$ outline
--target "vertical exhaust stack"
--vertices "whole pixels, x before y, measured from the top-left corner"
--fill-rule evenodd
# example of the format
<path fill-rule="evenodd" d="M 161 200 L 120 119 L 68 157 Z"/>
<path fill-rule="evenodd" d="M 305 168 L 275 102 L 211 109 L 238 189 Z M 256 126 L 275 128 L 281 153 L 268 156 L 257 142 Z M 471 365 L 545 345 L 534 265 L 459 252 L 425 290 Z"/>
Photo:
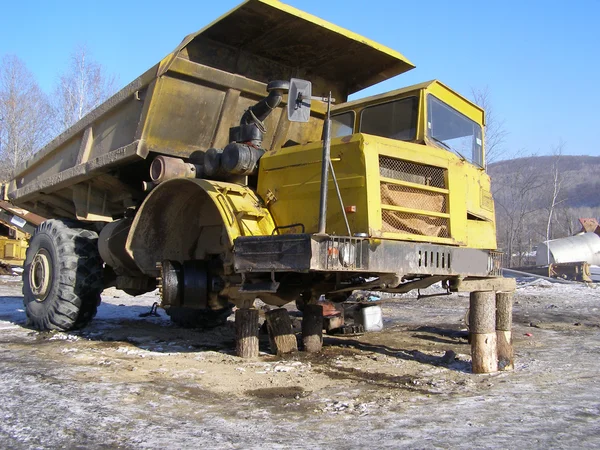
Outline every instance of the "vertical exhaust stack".
<path fill-rule="evenodd" d="M 267 86 L 267 91 L 269 95 L 247 110 L 243 115 L 240 122 L 240 126 L 231 128 L 230 131 L 230 142 L 243 143 L 247 143 L 259 148 L 262 146 L 262 141 L 266 132 L 266 128 L 263 122 L 282 101 L 284 93 L 289 92 L 289 81 L 271 81 Z"/>
<path fill-rule="evenodd" d="M 281 102 L 284 94 L 289 90 L 289 81 L 273 81 L 268 84 L 267 89 L 269 95 L 250 108 L 243 114 L 239 126 L 231 128 L 229 136 L 230 143 L 223 149 L 210 149 L 206 152 L 204 167 L 207 175 L 211 177 L 225 177 L 229 175 L 239 175 L 244 176 L 257 174 L 258 162 L 266 151 L 261 147 L 266 131 L 264 121 Z"/>

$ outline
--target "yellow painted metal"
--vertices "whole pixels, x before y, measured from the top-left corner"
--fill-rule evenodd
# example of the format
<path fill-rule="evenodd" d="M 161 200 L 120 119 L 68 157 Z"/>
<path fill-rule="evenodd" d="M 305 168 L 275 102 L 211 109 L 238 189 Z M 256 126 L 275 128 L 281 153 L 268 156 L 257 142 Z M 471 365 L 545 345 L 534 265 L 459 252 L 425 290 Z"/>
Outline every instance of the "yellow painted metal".
<path fill-rule="evenodd" d="M 392 211 L 401 212 L 409 214 L 422 215 L 436 217 L 445 218 L 449 218 L 451 214 L 424 210 L 420 209 L 402 207 L 390 205 L 383 205 L 380 207 L 384 210 Z"/>
<path fill-rule="evenodd" d="M 422 143 L 426 143 L 426 96 L 430 94 L 436 97 L 477 123 L 483 127 L 485 124 L 485 114 L 483 109 L 436 79 L 384 93 L 336 105 L 332 107 L 332 114 L 335 115 L 354 110 L 356 114 L 355 129 L 357 133 L 360 127 L 360 116 L 363 110 L 367 107 L 409 97 L 419 97 L 419 106 L 416 141 Z"/>
<path fill-rule="evenodd" d="M 433 95 L 483 127 L 485 123 L 484 110 L 437 80 L 433 80 L 397 90 L 333 106 L 333 114 L 337 115 L 349 111 L 355 111 L 354 133 L 359 133 L 361 112 L 367 107 L 409 97 L 417 97 L 419 101 L 418 117 L 415 142 L 406 142 L 372 136 L 364 136 L 364 154 L 366 175 L 369 231 L 370 235 L 391 239 L 445 243 L 476 248 L 496 249 L 495 213 L 489 177 L 483 169 L 463 160 L 458 156 L 429 142 L 426 135 L 427 112 L 426 108 L 428 95 Z M 424 236 L 407 233 L 393 233 L 382 231 L 380 195 L 379 186 L 381 182 L 429 192 L 435 192 L 448 195 L 449 232 L 450 237 Z M 379 155 L 445 169 L 447 174 L 447 190 L 378 176 Z M 446 217 L 438 211 L 437 214 L 427 214 L 433 217 Z M 377 146 L 377 151 L 370 151 L 371 146 Z M 397 208 L 390 207 L 386 209 L 401 211 Z"/>
<path fill-rule="evenodd" d="M 231 243 L 232 245 L 234 239 L 241 236 L 254 236 L 271 235 L 275 229 L 275 225 L 269 211 L 263 205 L 254 192 L 248 187 L 230 183 L 221 182 L 206 180 L 197 180 L 213 201 L 217 207 L 221 216 Z"/>
<path fill-rule="evenodd" d="M 426 96 L 432 94 L 483 127 L 484 123 L 484 110 L 436 80 L 333 107 L 335 115 L 353 110 L 356 115 L 354 134 L 332 140 L 331 155 L 345 206 L 356 206 L 356 212 L 348 215 L 351 233 L 364 233 L 377 238 L 437 243 L 487 249 L 496 249 L 494 208 L 489 177 L 482 168 L 469 163 L 450 151 L 430 144 L 425 135 L 427 115 Z M 277 225 L 303 224 L 308 232 L 316 232 L 318 219 L 321 157 L 321 141 L 300 146 L 279 149 L 264 155 L 261 161 L 258 190 L 259 195 L 265 199 Z M 359 133 L 361 111 L 366 107 L 412 96 L 419 98 L 419 106 L 416 138 L 413 143 Z M 444 188 L 380 175 L 380 156 L 416 165 L 424 170 L 428 167 L 444 171 Z M 416 234 L 411 232 L 391 231 L 385 229 L 382 217 L 383 211 L 392 211 L 414 217 L 426 217 L 443 220 L 447 225 L 447 232 L 437 235 Z M 430 210 L 403 206 L 382 204 L 381 183 L 405 188 L 414 193 L 422 192 L 426 195 L 437 195 L 445 201 L 443 210 Z M 341 207 L 335 193 L 333 182 L 329 180 L 327 233 L 346 236 Z"/>
<path fill-rule="evenodd" d="M 12 239 L 4 236 L 0 236 L 0 262 L 17 265 L 22 265 L 24 261 L 28 244 L 26 239 Z"/>
<path fill-rule="evenodd" d="M 276 228 L 268 210 L 262 206 L 261 202 L 251 188 L 235 184 L 201 179 L 175 178 L 160 184 L 147 196 L 132 223 L 127 238 L 125 249 L 145 274 L 154 276 L 158 273 L 156 263 L 165 259 L 182 262 L 191 259 L 205 260 L 211 255 L 219 255 L 226 265 L 231 261 L 234 240 L 239 236 L 271 235 Z"/>
<path fill-rule="evenodd" d="M 299 146 L 288 147 L 269 152 L 261 158 L 258 188 L 259 195 L 267 202 L 267 206 L 278 226 L 287 226 L 300 223 L 304 225 L 305 231 L 309 233 L 317 233 L 322 150 L 321 141 Z M 366 183 L 367 177 L 365 164 L 364 135 L 357 134 L 346 138 L 333 139 L 331 145 L 332 162 L 345 206 L 356 206 L 356 213 L 348 213 L 348 219 L 352 232 L 368 232 L 368 195 Z M 328 193 L 328 215 L 327 232 L 332 234 L 347 235 L 341 207 L 337 198 L 333 182 L 330 177 Z"/>
<path fill-rule="evenodd" d="M 228 72 L 235 73 L 263 82 L 272 81 L 265 78 L 269 73 L 272 78 L 282 68 L 289 68 L 287 75 L 277 75 L 284 78 L 292 76 L 309 78 L 318 89 L 335 91 L 338 101 L 344 100 L 350 94 L 414 68 L 413 64 L 399 52 L 277 0 L 247 0 L 197 32 L 187 36 L 179 46 L 159 64 L 159 76 L 169 70 L 178 57 L 185 57 Z M 210 51 L 196 52 L 195 47 L 200 41 L 206 48 L 213 47 Z M 266 61 L 274 62 L 264 74 L 260 71 Z M 252 59 L 245 59 L 250 54 Z"/>
<path fill-rule="evenodd" d="M 386 183 L 391 184 L 408 187 L 414 189 L 444 194 L 448 194 L 450 190 L 446 189 L 438 188 L 426 185 L 419 184 L 411 182 L 397 180 L 392 178 L 384 177 L 380 177 L 380 181 Z"/>

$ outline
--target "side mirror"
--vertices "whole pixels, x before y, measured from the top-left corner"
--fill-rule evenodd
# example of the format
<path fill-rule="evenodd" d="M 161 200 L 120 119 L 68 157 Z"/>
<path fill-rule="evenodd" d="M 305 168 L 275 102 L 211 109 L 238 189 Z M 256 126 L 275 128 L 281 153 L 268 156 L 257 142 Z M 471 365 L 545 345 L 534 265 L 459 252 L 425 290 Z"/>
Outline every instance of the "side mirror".
<path fill-rule="evenodd" d="M 310 113 L 312 89 L 312 85 L 310 81 L 292 78 L 290 82 L 287 107 L 288 116 L 288 120 L 292 122 L 308 122 L 310 118 Z"/>

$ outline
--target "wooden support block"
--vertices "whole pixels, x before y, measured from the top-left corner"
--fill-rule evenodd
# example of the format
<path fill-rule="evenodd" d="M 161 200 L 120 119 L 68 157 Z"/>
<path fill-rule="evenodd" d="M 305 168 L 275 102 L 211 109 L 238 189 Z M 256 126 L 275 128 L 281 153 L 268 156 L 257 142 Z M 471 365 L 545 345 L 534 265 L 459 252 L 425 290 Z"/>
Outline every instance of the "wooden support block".
<path fill-rule="evenodd" d="M 471 338 L 472 371 L 474 373 L 490 373 L 498 371 L 497 342 L 496 332 L 480 334 L 472 333 Z"/>
<path fill-rule="evenodd" d="M 512 320 L 513 298 L 513 292 L 498 292 L 496 295 L 496 326 L 497 342 L 498 364 L 499 370 L 514 370 L 514 353 L 512 341 Z"/>
<path fill-rule="evenodd" d="M 267 327 L 269 336 L 271 352 L 274 354 L 280 355 L 298 351 L 296 336 L 293 332 L 292 324 L 287 310 L 283 308 L 279 308 L 267 312 L 266 315 Z"/>
<path fill-rule="evenodd" d="M 496 330 L 506 331 L 510 331 L 512 328 L 512 321 L 513 299 L 514 292 L 497 292 L 496 295 Z"/>
<path fill-rule="evenodd" d="M 496 328 L 496 299 L 494 291 L 487 291 L 483 292 L 470 292 L 469 332 L 474 333 L 482 334 L 495 332 Z"/>
<path fill-rule="evenodd" d="M 259 352 L 258 334 L 259 328 L 259 313 L 257 309 L 253 308 L 242 308 L 235 311 L 236 347 L 236 354 L 243 358 L 253 358 L 258 356 Z"/>
<path fill-rule="evenodd" d="M 494 291 L 480 292 L 471 292 L 470 297 L 470 305 L 469 324 L 471 343 L 472 369 L 472 373 L 485 373 L 496 372 L 498 369 L 497 348 L 496 325 L 496 296 Z"/>
<path fill-rule="evenodd" d="M 317 352 L 321 351 L 323 342 L 322 331 L 323 333 L 323 309 L 321 305 L 315 304 L 307 304 L 304 308 L 302 324 L 302 338 L 304 350 L 307 352 Z"/>
<path fill-rule="evenodd" d="M 514 353 L 512 341 L 512 331 L 506 331 L 496 330 L 497 342 L 497 347 L 498 369 L 504 371 L 514 370 Z"/>
<path fill-rule="evenodd" d="M 454 292 L 482 292 L 480 291 L 510 292 L 516 290 L 516 280 L 513 278 L 491 277 L 487 278 L 478 278 L 473 277 L 469 278 L 454 280 L 451 283 L 450 289 Z"/>

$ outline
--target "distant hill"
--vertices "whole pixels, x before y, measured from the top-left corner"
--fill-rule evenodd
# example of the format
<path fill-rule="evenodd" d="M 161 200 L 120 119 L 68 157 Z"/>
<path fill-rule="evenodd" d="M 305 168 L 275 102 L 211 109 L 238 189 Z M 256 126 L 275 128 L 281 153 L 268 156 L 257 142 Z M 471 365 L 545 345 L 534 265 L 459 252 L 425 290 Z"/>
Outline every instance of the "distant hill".
<path fill-rule="evenodd" d="M 600 157 L 590 156 L 581 156 L 561 155 L 559 161 L 559 168 L 563 179 L 560 197 L 565 206 L 573 208 L 600 208 Z M 496 162 L 488 166 L 488 172 L 494 184 L 495 180 L 506 180 L 512 174 L 526 166 L 532 167 L 542 176 L 548 178 L 548 183 L 552 183 L 551 177 L 553 164 L 556 158 L 555 156 L 533 156 Z"/>
<path fill-rule="evenodd" d="M 496 206 L 496 219 L 498 248 L 503 249 L 508 259 L 506 265 L 519 266 L 524 265 L 535 246 L 549 238 L 554 239 L 572 235 L 582 230 L 578 218 L 600 218 L 600 156 L 564 156 L 552 156 L 526 157 L 496 162 L 488 166 L 488 172 L 492 181 L 492 190 Z M 558 177 L 560 188 L 553 208 L 553 195 L 555 186 L 554 167 L 558 167 Z M 548 235 L 548 218 L 552 217 Z"/>

